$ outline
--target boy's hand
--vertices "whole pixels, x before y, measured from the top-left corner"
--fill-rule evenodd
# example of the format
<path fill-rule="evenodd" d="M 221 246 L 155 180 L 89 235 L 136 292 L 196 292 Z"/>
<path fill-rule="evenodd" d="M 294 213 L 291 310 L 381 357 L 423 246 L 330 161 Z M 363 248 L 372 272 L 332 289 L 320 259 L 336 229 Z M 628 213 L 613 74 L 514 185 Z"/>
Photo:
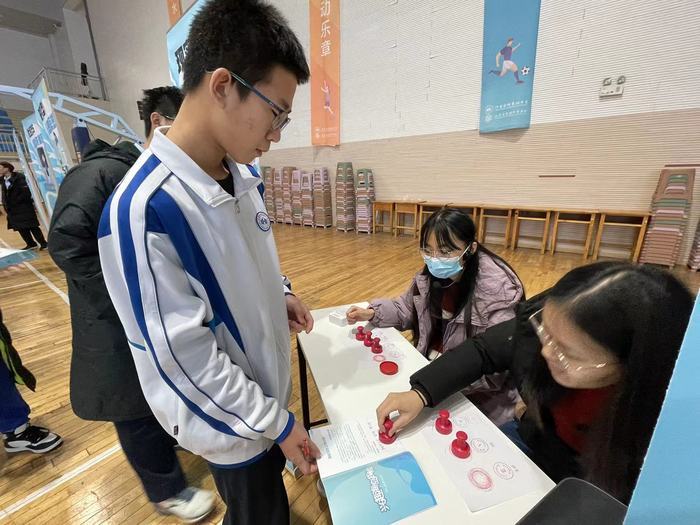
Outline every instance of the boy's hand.
<path fill-rule="evenodd" d="M 285 296 L 286 302 L 290 332 L 297 334 L 303 331 L 310 333 L 314 325 L 314 320 L 308 308 L 300 299 L 293 295 L 289 295 Z"/>
<path fill-rule="evenodd" d="M 310 439 L 308 434 L 302 425 L 297 421 L 295 421 L 293 428 L 285 440 L 279 445 L 285 457 L 293 462 L 305 476 L 319 471 L 315 460 L 321 457 L 321 453 L 315 443 Z"/>

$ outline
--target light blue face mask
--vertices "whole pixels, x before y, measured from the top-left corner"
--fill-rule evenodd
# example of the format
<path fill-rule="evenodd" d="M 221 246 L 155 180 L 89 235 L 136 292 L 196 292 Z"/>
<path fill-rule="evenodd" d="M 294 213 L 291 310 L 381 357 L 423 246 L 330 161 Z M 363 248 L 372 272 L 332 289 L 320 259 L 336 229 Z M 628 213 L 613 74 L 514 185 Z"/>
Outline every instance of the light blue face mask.
<path fill-rule="evenodd" d="M 455 257 L 445 258 L 439 258 L 423 255 L 424 262 L 433 276 L 440 279 L 446 279 L 455 276 L 463 270 L 463 265 L 461 260 L 464 255 L 469 249 L 468 246 L 461 255 Z"/>

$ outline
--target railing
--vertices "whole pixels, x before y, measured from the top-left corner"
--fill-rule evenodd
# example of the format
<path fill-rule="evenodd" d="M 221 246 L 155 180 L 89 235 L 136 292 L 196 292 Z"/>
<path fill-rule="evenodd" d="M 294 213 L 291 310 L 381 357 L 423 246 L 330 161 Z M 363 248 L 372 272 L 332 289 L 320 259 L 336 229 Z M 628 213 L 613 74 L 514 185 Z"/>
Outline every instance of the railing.
<path fill-rule="evenodd" d="M 0 126 L 0 155 L 5 156 L 8 154 L 16 155 L 17 152 L 15 143 L 13 138 L 12 129 L 7 126 Z"/>
<path fill-rule="evenodd" d="M 49 68 L 43 68 L 28 87 L 34 89 L 38 86 L 42 78 L 46 80 L 47 87 L 50 92 L 56 92 L 75 97 L 107 100 L 107 95 L 104 83 L 100 77 L 91 75 L 72 72 Z"/>

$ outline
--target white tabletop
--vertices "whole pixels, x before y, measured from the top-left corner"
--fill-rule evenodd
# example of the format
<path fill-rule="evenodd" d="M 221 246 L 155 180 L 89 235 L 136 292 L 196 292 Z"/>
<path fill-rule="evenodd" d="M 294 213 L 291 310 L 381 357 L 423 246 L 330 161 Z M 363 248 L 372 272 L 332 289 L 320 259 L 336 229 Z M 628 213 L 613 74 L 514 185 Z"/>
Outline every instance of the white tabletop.
<path fill-rule="evenodd" d="M 346 421 L 376 418 L 375 410 L 389 392 L 400 392 L 410 389 L 409 377 L 429 362 L 396 330 L 383 328 L 383 344 L 389 342 L 402 349 L 405 357 L 399 361 L 399 372 L 393 376 L 382 375 L 377 366 L 371 367 L 361 366 L 357 355 L 358 343 L 352 334 L 352 326 L 341 327 L 331 323 L 327 317 L 335 310 L 346 311 L 348 305 L 311 311 L 316 324 L 311 334 L 299 334 L 299 342 L 313 376 L 330 422 L 336 424 Z M 459 524 L 514 524 L 532 508 L 554 485 L 505 435 L 499 434 L 506 445 L 518 451 L 525 461 L 533 465 L 541 477 L 538 481 L 538 489 L 532 493 L 475 513 L 471 512 L 419 431 L 433 411 L 426 409 L 413 423 L 402 432 L 400 440 L 405 448 L 412 453 L 420 465 L 438 502 L 437 506 L 403 520 L 401 524 L 448 524 L 459 518 Z M 440 406 L 471 405 L 470 401 L 458 393 Z M 475 413 L 490 424 L 480 411 L 474 409 Z M 367 303 L 354 303 L 363 306 Z"/>

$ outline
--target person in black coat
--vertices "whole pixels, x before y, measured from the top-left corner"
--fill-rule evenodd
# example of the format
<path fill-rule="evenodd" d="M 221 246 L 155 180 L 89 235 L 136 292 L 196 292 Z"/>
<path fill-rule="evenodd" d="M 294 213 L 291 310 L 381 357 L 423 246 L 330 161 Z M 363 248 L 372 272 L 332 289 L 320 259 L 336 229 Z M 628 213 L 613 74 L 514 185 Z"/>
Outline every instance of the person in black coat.
<path fill-rule="evenodd" d="M 83 419 L 109 421 L 114 423 L 124 453 L 141 480 L 147 496 L 160 512 L 174 515 L 186 520 L 201 519 L 214 508 L 213 493 L 188 487 L 174 450 L 175 441 L 162 429 L 144 398 L 125 333 L 111 301 L 104 281 L 99 258 L 97 233 L 102 210 L 111 194 L 143 151 L 131 142 L 122 142 L 113 147 L 98 139 L 85 147 L 82 162 L 67 174 L 59 190 L 49 233 L 49 252 L 54 261 L 66 273 L 70 303 L 73 334 L 70 391 L 71 402 L 74 412 Z M 182 95 L 176 87 L 148 89 L 142 102 L 146 123 L 147 147 L 155 127 L 171 124 L 180 107 Z"/>
<path fill-rule="evenodd" d="M 24 174 L 17 172 L 11 163 L 4 161 L 0 163 L 0 181 L 2 196 L 2 201 L 7 214 L 7 227 L 18 232 L 26 244 L 24 250 L 38 247 L 42 250 L 46 249 L 47 244 L 40 227 L 31 193 Z"/>
<path fill-rule="evenodd" d="M 433 407 L 485 374 L 510 371 L 526 405 L 515 420 L 502 426 L 501 430 L 555 481 L 571 476 L 585 478 L 625 503 L 629 501 L 638 477 L 692 311 L 693 297 L 674 276 L 655 268 L 624 263 L 599 263 L 572 270 L 551 289 L 521 304 L 515 319 L 499 324 L 459 346 L 410 376 L 411 391 L 390 394 L 376 411 L 380 424 L 393 410 L 400 413 L 390 433 L 400 431 L 427 406 Z"/>

